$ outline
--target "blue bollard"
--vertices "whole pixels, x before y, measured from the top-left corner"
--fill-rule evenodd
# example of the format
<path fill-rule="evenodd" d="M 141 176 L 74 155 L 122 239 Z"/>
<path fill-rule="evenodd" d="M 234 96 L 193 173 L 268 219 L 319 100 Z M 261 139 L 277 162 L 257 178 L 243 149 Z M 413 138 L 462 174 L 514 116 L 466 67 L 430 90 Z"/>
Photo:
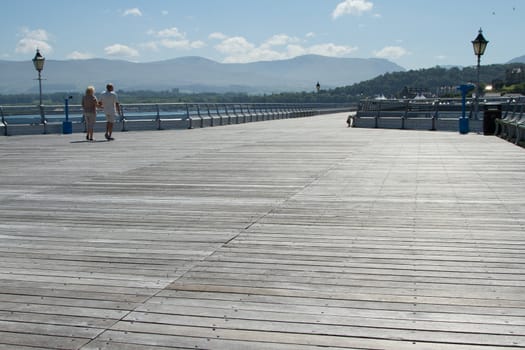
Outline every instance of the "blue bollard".
<path fill-rule="evenodd" d="M 462 134 L 468 134 L 469 132 L 469 120 L 470 119 L 461 117 L 460 119 L 459 117 L 459 133 Z"/>
<path fill-rule="evenodd" d="M 71 96 L 64 100 L 65 104 L 65 109 L 64 107 L 65 115 L 65 121 L 63 121 L 62 126 L 63 134 L 72 134 L 72 123 L 73 122 L 69 121 L 69 105 L 68 103 Z"/>
<path fill-rule="evenodd" d="M 457 89 L 461 91 L 462 99 L 462 114 L 460 118 L 459 119 L 459 133 L 462 134 L 468 134 L 469 130 L 469 120 L 466 116 L 466 95 L 470 90 L 474 89 L 474 85 L 470 84 L 464 84 L 457 87 Z"/>

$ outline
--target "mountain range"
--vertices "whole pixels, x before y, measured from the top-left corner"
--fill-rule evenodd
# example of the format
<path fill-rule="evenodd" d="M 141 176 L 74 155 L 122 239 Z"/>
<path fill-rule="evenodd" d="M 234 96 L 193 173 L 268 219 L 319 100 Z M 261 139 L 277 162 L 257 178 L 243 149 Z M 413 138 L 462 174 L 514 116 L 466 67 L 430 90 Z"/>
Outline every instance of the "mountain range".
<path fill-rule="evenodd" d="M 137 63 L 126 61 L 101 59 L 71 60 L 62 61 L 54 60 L 46 60 L 42 76 L 42 88 L 44 92 L 83 92 L 88 85 L 94 85 L 97 91 L 104 91 L 106 82 L 113 82 L 117 90 L 152 90 L 157 91 L 177 89 L 182 92 L 227 92 L 264 93 L 315 91 L 315 86 L 319 81 L 321 88 L 326 89 L 349 85 L 376 77 L 387 72 L 406 71 L 403 67 L 385 59 L 338 58 L 313 55 L 305 55 L 285 60 L 256 62 L 252 63 L 221 63 L 204 58 L 191 56 L 147 63 Z M 0 61 L 0 94 L 33 93 L 38 92 L 37 74 L 31 61 Z"/>

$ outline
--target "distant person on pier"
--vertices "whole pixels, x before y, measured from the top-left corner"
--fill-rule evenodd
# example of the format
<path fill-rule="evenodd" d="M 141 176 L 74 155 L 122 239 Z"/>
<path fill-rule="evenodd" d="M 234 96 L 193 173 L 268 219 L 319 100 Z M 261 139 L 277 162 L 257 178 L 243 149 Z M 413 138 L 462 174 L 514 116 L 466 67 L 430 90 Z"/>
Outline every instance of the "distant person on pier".
<path fill-rule="evenodd" d="M 106 129 L 105 138 L 109 141 L 114 139 L 112 137 L 113 125 L 115 121 L 116 114 L 121 115 L 121 109 L 117 94 L 114 91 L 114 86 L 110 83 L 106 85 L 106 91 L 103 92 L 100 97 L 100 102 L 104 110 L 106 117 Z"/>
<path fill-rule="evenodd" d="M 97 115 L 96 109 L 98 105 L 98 101 L 95 95 L 95 88 L 92 86 L 88 86 L 82 99 L 82 105 L 84 118 L 86 125 L 87 134 L 86 135 L 86 140 L 93 141 L 93 133 L 94 127 L 96 120 L 96 113 Z"/>

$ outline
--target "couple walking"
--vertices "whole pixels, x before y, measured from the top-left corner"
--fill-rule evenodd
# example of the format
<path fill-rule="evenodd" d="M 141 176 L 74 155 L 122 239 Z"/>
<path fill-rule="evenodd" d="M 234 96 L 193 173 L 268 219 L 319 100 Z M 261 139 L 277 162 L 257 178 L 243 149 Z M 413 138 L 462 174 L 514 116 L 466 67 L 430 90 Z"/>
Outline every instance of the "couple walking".
<path fill-rule="evenodd" d="M 105 137 L 108 141 L 113 140 L 112 133 L 116 115 L 122 115 L 121 108 L 117 95 L 114 91 L 114 86 L 110 83 L 106 85 L 106 90 L 100 95 L 100 99 L 99 101 L 95 95 L 95 89 L 92 85 L 87 88 L 82 100 L 82 106 L 87 129 L 86 139 L 89 141 L 93 141 L 93 131 L 96 119 L 97 107 L 102 107 L 106 117 L 106 128 Z"/>

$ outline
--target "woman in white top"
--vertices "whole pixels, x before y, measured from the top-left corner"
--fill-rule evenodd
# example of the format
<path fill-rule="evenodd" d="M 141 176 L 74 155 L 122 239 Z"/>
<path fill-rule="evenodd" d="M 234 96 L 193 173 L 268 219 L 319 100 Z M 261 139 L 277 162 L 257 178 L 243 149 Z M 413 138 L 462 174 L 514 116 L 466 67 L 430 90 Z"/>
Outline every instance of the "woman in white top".
<path fill-rule="evenodd" d="M 97 99 L 95 95 L 95 90 L 93 86 L 89 86 L 86 90 L 85 94 L 82 99 L 82 103 L 83 113 L 86 125 L 87 134 L 86 135 L 86 140 L 93 141 L 93 131 L 96 120 L 96 109 L 98 105 Z"/>

